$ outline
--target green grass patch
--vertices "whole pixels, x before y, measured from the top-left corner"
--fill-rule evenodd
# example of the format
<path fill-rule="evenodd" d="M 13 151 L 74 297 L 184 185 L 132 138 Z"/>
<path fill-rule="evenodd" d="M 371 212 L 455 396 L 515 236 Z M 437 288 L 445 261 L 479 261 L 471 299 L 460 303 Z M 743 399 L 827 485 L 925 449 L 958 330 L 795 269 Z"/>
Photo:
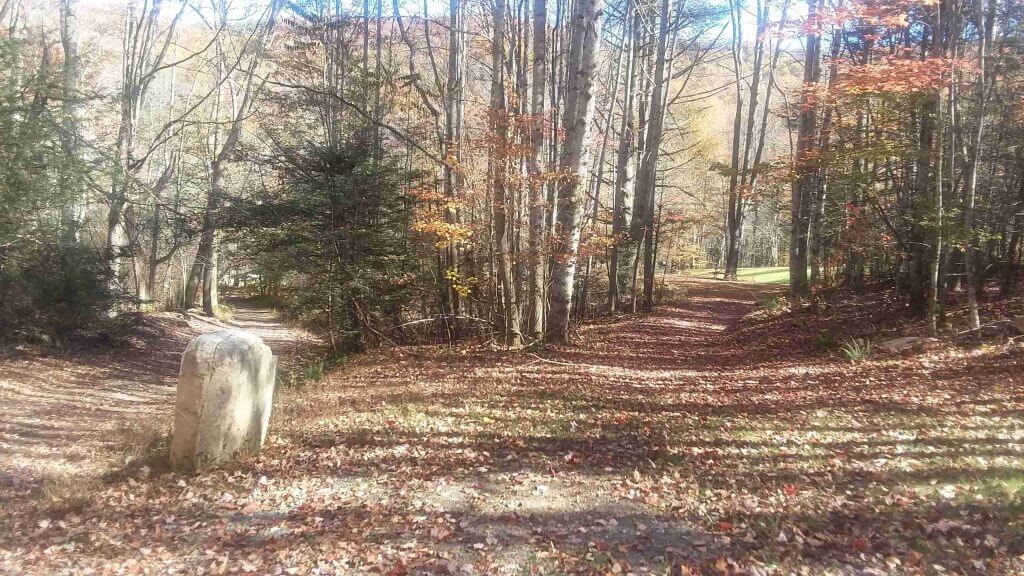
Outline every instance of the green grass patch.
<path fill-rule="evenodd" d="M 740 268 L 738 271 L 738 281 L 762 284 L 788 285 L 789 281 L 789 271 L 788 267 L 761 267 L 759 268 Z M 706 269 L 693 269 L 683 272 L 686 276 L 707 278 L 711 277 L 719 279 L 723 278 L 723 271 L 720 269 Z"/>
<path fill-rule="evenodd" d="M 762 284 L 772 284 L 785 285 L 789 283 L 789 271 L 788 267 L 766 267 L 762 268 L 742 268 L 738 270 L 738 281 L 747 282 Z"/>

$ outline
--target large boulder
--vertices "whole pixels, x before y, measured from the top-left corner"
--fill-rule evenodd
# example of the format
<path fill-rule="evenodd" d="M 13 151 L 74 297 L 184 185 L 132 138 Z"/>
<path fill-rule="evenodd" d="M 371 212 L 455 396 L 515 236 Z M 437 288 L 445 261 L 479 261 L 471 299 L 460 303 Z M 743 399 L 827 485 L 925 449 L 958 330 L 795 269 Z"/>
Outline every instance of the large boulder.
<path fill-rule="evenodd" d="M 201 470 L 229 459 L 239 450 L 259 450 L 266 436 L 270 418 L 276 375 L 276 359 L 269 348 L 254 334 L 237 330 L 224 330 L 198 336 L 189 343 L 182 356 L 178 387 L 171 452 L 171 468 L 184 471 Z"/>

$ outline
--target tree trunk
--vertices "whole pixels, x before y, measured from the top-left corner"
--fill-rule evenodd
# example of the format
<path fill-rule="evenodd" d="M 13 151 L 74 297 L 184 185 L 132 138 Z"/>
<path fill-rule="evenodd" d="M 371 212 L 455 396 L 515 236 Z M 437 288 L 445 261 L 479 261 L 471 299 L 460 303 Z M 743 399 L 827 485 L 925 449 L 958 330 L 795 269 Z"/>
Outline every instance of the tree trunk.
<path fill-rule="evenodd" d="M 825 205 L 828 186 L 827 175 L 827 167 L 818 168 L 814 186 L 809 227 L 809 248 L 810 281 L 813 285 L 821 282 L 825 247 L 823 231 L 826 205 Z M 825 102 L 818 147 L 818 152 L 821 157 L 827 155 L 830 149 L 831 137 L 834 109 L 834 102 Z M 832 43 L 829 55 L 829 73 L 827 81 L 827 89 L 831 89 L 838 77 L 838 60 L 842 46 L 843 36 L 838 32 L 834 32 L 832 39 Z"/>
<path fill-rule="evenodd" d="M 220 202 L 224 195 L 224 171 L 240 139 L 244 121 L 251 110 L 257 94 L 264 87 L 264 82 L 256 83 L 256 69 L 269 42 L 275 26 L 278 5 L 274 4 L 244 71 L 244 79 L 239 101 L 232 101 L 231 120 L 222 143 L 215 137 L 214 156 L 210 164 L 211 180 L 198 250 L 188 280 L 182 305 L 187 308 L 193 304 L 196 296 L 200 277 L 203 283 L 203 310 L 206 315 L 214 316 L 218 306 L 217 234 L 216 217 Z M 226 66 L 226 53 L 217 42 L 220 61 L 218 68 L 223 80 L 230 81 L 231 69 Z M 214 110 L 220 110 L 219 98 Z M 215 118 L 219 116 L 219 112 L 214 111 Z"/>
<path fill-rule="evenodd" d="M 662 0 L 661 5 L 657 49 L 653 82 L 651 88 L 650 113 L 645 130 L 645 140 L 637 182 L 635 208 L 630 229 L 630 237 L 638 248 L 641 241 L 650 244 L 653 240 L 654 206 L 655 189 L 657 181 L 657 167 L 662 138 L 666 103 L 665 99 L 669 78 L 666 65 L 668 48 L 669 0 Z M 643 310 L 648 311 L 653 308 L 653 285 L 654 275 L 653 248 L 645 250 L 644 263 L 644 295 L 640 305 Z"/>
<path fill-rule="evenodd" d="M 988 95 L 986 82 L 987 30 L 986 22 L 987 4 L 986 0 L 979 0 L 979 4 L 976 25 L 979 32 L 977 93 L 978 97 L 976 125 L 971 137 L 971 147 L 969 159 L 968 174 L 966 180 L 965 231 L 967 238 L 964 250 L 965 272 L 967 276 L 967 293 L 969 326 L 973 331 L 981 328 L 978 306 L 978 297 L 977 266 L 975 262 L 976 239 L 975 234 L 975 210 L 978 173 L 980 162 Z"/>
<path fill-rule="evenodd" d="M 61 237 L 65 243 L 73 243 L 77 241 L 78 233 L 78 222 L 77 209 L 82 194 L 81 177 L 78 173 L 79 148 L 78 143 L 79 133 L 80 97 L 79 93 L 80 67 L 78 52 L 79 42 L 77 9 L 79 0 L 60 0 L 60 33 L 64 56 L 62 73 L 63 113 L 60 142 L 63 156 L 63 165 L 60 174 L 60 190 L 62 198 L 61 217 Z"/>
<path fill-rule="evenodd" d="M 530 151 L 527 158 L 529 197 L 529 228 L 528 235 L 529 281 L 527 310 L 529 314 L 527 327 L 531 339 L 539 340 L 544 332 L 544 283 L 545 261 L 544 254 L 545 208 L 542 196 L 544 184 L 542 165 L 542 148 L 544 141 L 546 111 L 545 106 L 545 93 L 547 54 L 547 26 L 546 22 L 547 8 L 546 0 L 533 0 L 533 61 L 531 95 L 531 120 L 528 133 Z"/>
<path fill-rule="evenodd" d="M 518 345 L 522 340 L 519 311 L 512 271 L 510 214 L 514 214 L 511 195 L 508 190 L 507 173 L 510 157 L 508 133 L 509 127 L 509 112 L 506 108 L 504 75 L 505 55 L 504 39 L 505 31 L 505 0 L 496 0 L 493 11 L 493 27 L 491 72 L 492 76 L 490 103 L 492 148 L 490 161 L 492 173 L 494 246 L 500 293 L 499 302 L 504 320 L 503 335 L 505 343 L 509 345 Z"/>
<path fill-rule="evenodd" d="M 943 183 L 943 147 L 945 124 L 943 96 L 945 86 L 939 86 L 931 100 L 930 106 L 934 114 L 934 123 L 931 127 L 932 161 L 932 174 L 934 217 L 934 232 L 931 244 L 927 293 L 927 314 L 930 334 L 936 334 L 938 330 L 938 299 L 940 290 L 939 283 L 939 275 L 942 257 L 944 206 Z M 943 6 L 941 2 L 936 5 L 935 22 L 932 29 L 932 41 L 931 54 L 935 57 L 943 57 L 945 52 L 944 47 L 944 35 Z M 965 249 L 965 268 L 969 270 L 970 259 Z"/>
<path fill-rule="evenodd" d="M 568 342 L 570 316 L 580 234 L 579 191 L 583 173 L 581 167 L 586 165 L 583 145 L 594 113 L 593 87 L 603 8 L 603 0 L 577 0 L 573 9 L 572 30 L 563 123 L 566 133 L 559 164 L 564 176 L 558 187 L 555 238 L 552 248 L 552 279 L 549 301 L 550 314 L 545 339 L 550 342 L 563 343 Z"/>
<path fill-rule="evenodd" d="M 730 19 L 733 30 L 731 48 L 736 89 L 736 94 L 733 118 L 728 200 L 726 220 L 724 279 L 730 281 L 736 281 L 739 256 L 739 247 L 742 224 L 740 210 L 742 202 L 742 192 L 739 188 L 740 174 L 740 154 L 742 135 L 743 100 L 742 91 L 742 16 L 741 7 L 735 2 L 730 2 Z M 759 67 L 755 67 L 755 75 L 759 74 Z"/>
<path fill-rule="evenodd" d="M 629 266 L 620 266 L 620 246 L 631 222 L 635 172 L 634 163 L 636 143 L 634 107 L 636 90 L 637 47 L 636 36 L 639 26 L 639 18 L 635 13 L 634 0 L 627 0 L 626 13 L 624 20 L 624 34 L 626 57 L 623 109 L 620 127 L 620 137 L 617 151 L 612 229 L 613 243 L 610 250 L 609 269 L 609 300 L 610 312 L 615 313 L 620 302 L 622 293 L 628 289 L 630 279 Z"/>
<path fill-rule="evenodd" d="M 796 169 L 799 175 L 792 185 L 791 206 L 791 234 L 789 252 L 790 290 L 792 298 L 799 299 L 809 294 L 807 274 L 808 254 L 808 231 L 810 202 L 817 177 L 816 163 L 812 157 L 815 133 L 817 129 L 817 105 L 813 91 L 820 78 L 820 36 L 815 30 L 808 34 L 806 44 L 801 102 L 798 120 L 798 131 L 796 157 Z M 815 21 L 823 4 L 823 0 L 809 0 L 808 21 Z"/>
<path fill-rule="evenodd" d="M 593 183 L 590 195 L 592 202 L 590 208 L 589 223 L 592 234 L 596 232 L 598 223 L 600 208 L 600 195 L 603 182 L 609 136 L 620 76 L 622 72 L 624 53 L 620 53 L 619 58 L 609 65 L 614 71 L 611 87 L 607 94 L 607 105 L 604 126 L 599 129 L 601 137 L 601 145 L 596 164 L 596 172 L 593 177 Z M 588 256 L 580 291 L 578 312 L 577 316 L 581 319 L 585 318 L 589 299 L 591 274 L 594 263 L 594 255 L 592 251 Z"/>

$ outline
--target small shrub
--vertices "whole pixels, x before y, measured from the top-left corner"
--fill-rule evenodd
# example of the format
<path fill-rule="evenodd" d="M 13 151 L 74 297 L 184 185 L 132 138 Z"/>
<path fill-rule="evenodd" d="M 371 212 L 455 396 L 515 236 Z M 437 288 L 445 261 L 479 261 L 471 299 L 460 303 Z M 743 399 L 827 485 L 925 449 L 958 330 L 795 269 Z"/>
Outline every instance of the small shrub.
<path fill-rule="evenodd" d="M 659 281 L 655 286 L 654 293 L 654 302 L 657 304 L 661 304 L 667 302 L 676 301 L 677 291 L 675 287 L 663 281 Z"/>
<path fill-rule="evenodd" d="M 169 449 L 170 432 L 157 423 L 147 422 L 143 423 L 122 425 L 118 430 L 120 459 L 122 464 L 128 465 L 145 460 L 154 451 L 158 451 L 162 448 Z"/>
<path fill-rule="evenodd" d="M 148 313 L 146 314 L 160 312 L 168 309 L 165 303 L 156 301 L 140 301 L 137 306 L 138 313 Z"/>
<path fill-rule="evenodd" d="M 333 368 L 343 363 L 346 359 L 346 355 L 337 355 L 339 356 L 328 357 L 305 363 L 301 368 L 297 367 L 286 372 L 279 371 L 278 375 L 279 379 L 278 384 L 285 388 L 300 388 L 308 384 L 318 382 L 323 379 L 328 372 Z"/>
<path fill-rule="evenodd" d="M 318 382 L 324 377 L 324 361 L 317 361 L 315 362 L 311 362 L 306 364 L 303 369 L 303 379 L 307 382 Z"/>
<path fill-rule="evenodd" d="M 42 502 L 52 513 L 75 513 L 86 509 L 94 502 L 94 498 L 99 488 L 99 483 L 95 479 L 71 474 L 63 474 L 48 477 L 44 479 L 41 488 Z"/>
<path fill-rule="evenodd" d="M 547 349 L 547 345 L 542 339 L 538 339 L 529 342 L 523 347 L 523 351 L 528 352 L 539 352 L 543 351 Z"/>
<path fill-rule="evenodd" d="M 841 350 L 845 356 L 853 362 L 860 362 L 869 358 L 871 354 L 871 343 L 869 339 L 865 338 L 848 338 L 843 341 Z"/>
<path fill-rule="evenodd" d="M 111 312 L 124 297 L 111 291 L 108 280 L 106 262 L 97 252 L 81 245 L 43 244 L 32 252 L 23 255 L 17 263 L 7 263 L 0 254 L 0 334 L 7 335 L 19 334 L 23 337 L 33 338 L 46 337 L 62 342 L 74 336 L 101 333 L 110 329 L 117 330 L 118 326 L 110 326 Z"/>
<path fill-rule="evenodd" d="M 839 345 L 838 336 L 830 330 L 824 329 L 819 331 L 814 343 L 816 348 L 820 351 L 826 351 L 834 349 Z"/>
<path fill-rule="evenodd" d="M 122 425 L 118 433 L 120 441 L 116 446 L 117 468 L 104 476 L 105 480 L 129 478 L 144 478 L 169 471 L 169 456 L 171 440 L 171 430 L 158 423 L 149 422 L 147 423 Z"/>
<path fill-rule="evenodd" d="M 758 308 L 774 312 L 780 311 L 786 307 L 786 300 L 778 295 L 768 295 L 761 298 L 758 303 Z"/>
<path fill-rule="evenodd" d="M 224 304 L 218 304 L 214 311 L 214 316 L 219 320 L 227 322 L 231 321 L 234 317 L 234 308 L 228 305 Z"/>

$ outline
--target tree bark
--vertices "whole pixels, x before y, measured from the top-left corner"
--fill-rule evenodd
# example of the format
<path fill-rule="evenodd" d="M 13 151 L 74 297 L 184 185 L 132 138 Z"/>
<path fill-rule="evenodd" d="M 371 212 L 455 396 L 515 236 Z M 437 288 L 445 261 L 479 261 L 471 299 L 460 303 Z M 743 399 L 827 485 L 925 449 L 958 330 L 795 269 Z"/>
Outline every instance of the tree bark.
<path fill-rule="evenodd" d="M 543 337 L 544 330 L 544 277 L 545 269 L 544 244 L 546 211 L 543 199 L 544 180 L 542 166 L 542 149 L 544 140 L 546 112 L 545 105 L 545 85 L 547 77 L 547 26 L 546 22 L 547 8 L 546 0 L 533 0 L 533 61 L 531 95 L 531 120 L 528 135 L 530 149 L 527 160 L 529 195 L 529 228 L 528 235 L 529 281 L 527 310 L 529 314 L 527 328 L 531 339 L 537 340 Z"/>
<path fill-rule="evenodd" d="M 615 313 L 620 303 L 621 296 L 628 288 L 630 279 L 629 266 L 620 266 L 620 244 L 627 239 L 624 236 L 628 231 L 631 220 L 635 175 L 634 161 L 636 144 L 634 104 L 636 92 L 637 45 L 636 36 L 639 26 L 638 17 L 635 13 L 635 5 L 633 0 L 626 0 L 626 15 L 624 19 L 624 35 L 626 55 L 623 108 L 620 127 L 620 136 L 617 150 L 612 230 L 613 242 L 610 250 L 609 267 L 609 304 L 611 313 Z"/>
<path fill-rule="evenodd" d="M 645 131 L 645 140 L 637 178 L 635 207 L 630 228 L 630 236 L 634 244 L 639 248 L 641 241 L 650 247 L 644 253 L 644 293 L 640 308 L 646 311 L 653 309 L 653 290 L 654 274 L 653 251 L 650 245 L 653 240 L 654 208 L 655 188 L 657 181 L 657 167 L 662 138 L 666 104 L 665 99 L 669 79 L 666 68 L 669 36 L 669 0 L 661 0 L 658 39 L 656 51 L 654 77 L 651 87 L 650 112 Z"/>
<path fill-rule="evenodd" d="M 565 343 L 569 338 L 569 324 L 580 234 L 579 191 L 583 173 L 581 167 L 586 165 L 583 144 L 592 120 L 594 110 L 593 87 L 603 11 L 603 0 L 577 0 L 574 5 L 567 77 L 568 82 L 563 123 L 566 133 L 559 164 L 563 176 L 558 186 L 555 237 L 552 248 L 552 279 L 549 301 L 550 311 L 545 339 L 550 342 Z"/>
<path fill-rule="evenodd" d="M 443 188 L 445 195 L 454 206 L 445 212 L 446 223 L 457 226 L 460 222 L 461 216 L 456 203 L 460 195 L 461 179 L 458 171 L 461 167 L 462 103 L 463 82 L 462 67 L 462 21 L 461 0 L 449 0 L 449 33 L 448 74 L 446 82 Z M 442 263 L 440 274 L 442 312 L 446 320 L 446 325 L 449 339 L 457 339 L 459 332 L 457 318 L 459 314 L 460 302 L 460 295 L 454 287 L 452 276 L 457 277 L 459 270 L 458 246 L 452 243 L 443 248 L 443 253 L 440 259 Z"/>
<path fill-rule="evenodd" d="M 80 76 L 78 20 L 77 12 L 79 0 L 60 0 L 60 34 L 64 57 L 62 73 L 63 111 L 62 126 L 60 139 L 63 156 L 63 165 L 60 174 L 60 190 L 62 198 L 61 217 L 62 224 L 61 235 L 64 243 L 75 243 L 78 237 L 78 224 L 77 208 L 82 196 L 81 176 L 77 174 L 79 167 L 79 148 L 78 143 L 79 133 L 80 99 L 79 88 Z"/>
<path fill-rule="evenodd" d="M 742 224 L 741 218 L 742 192 L 740 188 L 740 153 L 742 137 L 742 122 L 744 105 L 742 93 L 742 13 L 741 8 L 735 1 L 730 3 L 730 17 L 733 30 L 731 48 L 736 88 L 736 95 L 733 119 L 729 179 L 729 186 L 726 225 L 726 249 L 724 271 L 724 280 L 736 281 L 739 256 L 739 247 Z M 759 77 L 759 67 L 755 65 L 754 78 Z M 752 88 L 751 93 L 756 94 Z"/>
<path fill-rule="evenodd" d="M 823 232 L 828 184 L 827 173 L 827 166 L 818 167 L 810 213 L 808 250 L 810 273 L 810 282 L 815 285 L 822 280 L 822 274 L 825 245 Z M 830 149 L 834 109 L 833 102 L 825 102 L 818 146 L 818 152 L 821 157 L 827 155 Z M 838 62 L 843 38 L 840 32 L 836 31 L 833 35 L 829 58 L 829 72 L 826 84 L 829 90 L 838 79 Z"/>
<path fill-rule="evenodd" d="M 499 303 L 504 321 L 502 328 L 505 344 L 516 346 L 522 341 L 519 311 L 512 271 L 510 214 L 514 214 L 512 197 L 508 190 L 507 173 L 511 153 L 508 138 L 509 124 L 509 112 L 506 105 L 504 76 L 505 58 L 505 0 L 496 0 L 494 5 L 491 72 L 492 76 L 490 103 L 492 150 L 490 159 L 493 200 L 493 222 L 494 244 L 499 290 Z"/>
<path fill-rule="evenodd" d="M 943 94 L 946 87 L 940 86 L 930 100 L 930 107 L 934 117 L 930 137 L 932 164 L 932 187 L 935 224 L 928 264 L 927 315 L 930 333 L 934 334 L 938 333 L 938 307 L 940 272 L 942 258 L 944 207 L 943 182 L 943 148 L 945 125 Z M 932 31 L 932 40 L 931 55 L 937 57 L 944 57 L 944 36 L 943 3 L 939 2 L 936 6 L 935 19 Z M 970 262 L 965 249 L 965 269 Z"/>
<path fill-rule="evenodd" d="M 967 297 L 969 326 L 971 330 L 977 330 L 981 327 L 978 305 L 978 290 L 976 256 L 975 208 L 977 185 L 988 96 L 986 68 L 988 26 L 986 16 L 988 9 L 986 0 L 979 0 L 979 4 L 976 25 L 979 36 L 977 55 L 978 63 L 977 93 L 978 97 L 976 125 L 971 137 L 971 147 L 969 159 L 968 174 L 966 178 L 965 232 L 967 237 L 964 253 L 965 271 L 967 278 Z"/>
<path fill-rule="evenodd" d="M 820 78 L 820 35 L 815 30 L 807 35 L 804 65 L 803 84 L 798 121 L 797 149 L 795 162 L 798 175 L 791 188 L 791 234 L 789 250 L 790 290 L 791 298 L 798 299 L 809 294 L 807 275 L 808 253 L 808 231 L 810 202 L 817 177 L 816 161 L 812 158 L 814 138 L 817 127 L 817 104 L 814 91 Z M 817 21 L 819 11 L 823 5 L 823 0 L 809 0 L 808 22 Z"/>

